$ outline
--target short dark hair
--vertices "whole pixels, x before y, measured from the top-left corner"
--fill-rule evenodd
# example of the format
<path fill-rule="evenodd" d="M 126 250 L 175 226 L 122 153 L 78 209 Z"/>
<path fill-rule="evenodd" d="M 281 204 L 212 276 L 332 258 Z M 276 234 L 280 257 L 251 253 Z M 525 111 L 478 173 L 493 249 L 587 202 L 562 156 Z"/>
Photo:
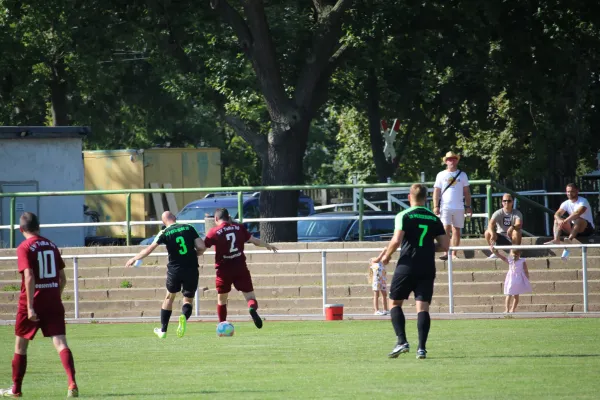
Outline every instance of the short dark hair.
<path fill-rule="evenodd" d="M 428 190 L 426 186 L 422 184 L 413 184 L 410 189 L 410 194 L 414 196 L 415 200 L 419 202 L 425 201 L 427 197 L 427 192 Z"/>
<path fill-rule="evenodd" d="M 230 216 L 228 210 L 225 208 L 219 208 L 215 211 L 214 216 L 215 218 L 219 220 L 228 221 L 230 220 Z"/>
<path fill-rule="evenodd" d="M 567 188 L 570 187 L 575 190 L 579 191 L 579 187 L 574 183 L 568 183 L 566 186 Z"/>
<path fill-rule="evenodd" d="M 23 232 L 32 233 L 38 232 L 40 228 L 39 220 L 35 213 L 28 212 L 24 212 L 20 217 L 20 227 Z"/>

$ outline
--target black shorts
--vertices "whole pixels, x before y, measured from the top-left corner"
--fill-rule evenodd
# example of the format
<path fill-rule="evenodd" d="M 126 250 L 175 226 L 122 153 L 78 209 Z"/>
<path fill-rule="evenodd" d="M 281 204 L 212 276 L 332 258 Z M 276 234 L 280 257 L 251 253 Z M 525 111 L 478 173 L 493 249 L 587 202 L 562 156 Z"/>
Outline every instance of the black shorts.
<path fill-rule="evenodd" d="M 425 277 L 413 274 L 399 273 L 394 273 L 389 292 L 389 298 L 393 300 L 407 300 L 409 297 L 411 292 L 414 292 L 415 300 L 431 303 L 433 293 L 435 276 Z"/>
<path fill-rule="evenodd" d="M 585 236 L 590 236 L 594 235 L 595 231 L 595 229 L 594 229 L 589 221 L 587 221 L 587 223 L 586 227 L 583 232 L 578 233 L 578 236 L 582 236 L 587 237 Z M 573 223 L 572 221 L 572 225 L 573 227 Z"/>
<path fill-rule="evenodd" d="M 169 293 L 177 293 L 181 291 L 185 297 L 193 298 L 198 287 L 199 279 L 199 273 L 198 269 L 194 267 L 195 268 L 180 268 L 173 270 L 167 270 L 166 287 Z"/>

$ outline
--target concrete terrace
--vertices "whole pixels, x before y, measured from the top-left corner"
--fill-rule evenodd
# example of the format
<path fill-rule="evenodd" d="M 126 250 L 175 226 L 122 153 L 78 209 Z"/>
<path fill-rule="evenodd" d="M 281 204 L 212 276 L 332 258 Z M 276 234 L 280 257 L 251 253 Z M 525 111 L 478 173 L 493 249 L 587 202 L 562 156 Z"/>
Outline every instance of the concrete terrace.
<path fill-rule="evenodd" d="M 113 255 L 138 252 L 142 247 L 129 247 L 91 247 L 62 249 L 63 255 L 109 254 L 114 256 L 78 259 L 80 317 L 93 319 L 114 318 L 159 318 L 164 289 L 166 257 L 149 256 L 141 268 L 124 268 L 125 258 Z M 248 254 L 248 263 L 254 282 L 255 290 L 263 316 L 322 315 L 321 253 L 284 253 L 280 254 Z M 560 259 L 558 250 L 524 250 L 534 293 L 521 296 L 518 311 L 543 313 L 583 311 L 582 261 L 580 251 L 573 251 L 567 262 Z M 485 259 L 490 252 L 466 251 L 459 254 L 461 258 L 453 262 L 454 298 L 455 313 L 502 313 L 504 309 L 503 284 L 508 265 L 500 260 Z M 367 280 L 368 259 L 378 252 L 327 253 L 327 286 L 328 303 L 343 303 L 345 314 L 372 315 L 372 292 Z M 0 320 L 14 320 L 21 280 L 14 261 L 0 261 Z M 214 288 L 214 255 L 200 257 L 200 317 L 213 318 L 216 312 L 216 292 Z M 588 277 L 589 311 L 600 311 L 600 248 L 588 249 Z M 448 313 L 448 285 L 447 262 L 437 261 L 437 273 L 436 287 L 431 309 L 432 313 Z M 300 249 L 382 248 L 384 243 L 364 242 L 360 243 L 282 243 L 277 246 L 285 250 Z M 63 296 L 68 319 L 74 317 L 73 261 L 68 258 L 66 272 L 69 282 Z M 241 294 L 232 289 L 229 304 L 229 314 L 233 317 L 247 316 L 247 306 Z M 471 246 L 486 245 L 482 239 L 463 239 L 460 245 Z M 523 245 L 542 243 L 544 238 L 524 238 Z M 15 250 L 0 250 L 0 256 L 15 256 Z M 394 259 L 387 268 L 390 280 L 395 264 Z M 176 304 L 178 310 L 181 299 L 179 295 Z M 247 250 L 259 249 L 250 245 Z M 410 306 L 415 302 L 410 300 L 406 303 Z"/>

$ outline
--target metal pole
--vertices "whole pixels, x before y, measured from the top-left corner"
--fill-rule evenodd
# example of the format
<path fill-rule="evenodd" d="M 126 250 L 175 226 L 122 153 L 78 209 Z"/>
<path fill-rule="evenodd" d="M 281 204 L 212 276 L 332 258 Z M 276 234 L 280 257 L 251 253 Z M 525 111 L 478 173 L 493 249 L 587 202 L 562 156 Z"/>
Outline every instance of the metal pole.
<path fill-rule="evenodd" d="M 199 317 L 199 290 L 197 287 L 194 300 L 195 304 L 194 309 L 194 315 L 195 317 Z"/>
<path fill-rule="evenodd" d="M 323 313 L 324 317 L 326 315 L 327 293 L 327 288 L 326 255 L 326 251 L 322 251 L 321 253 L 322 267 L 322 289 L 323 309 Z"/>
<path fill-rule="evenodd" d="M 127 193 L 126 198 L 126 245 L 129 246 L 131 245 L 131 193 Z"/>
<path fill-rule="evenodd" d="M 584 313 L 588 313 L 588 288 L 587 265 L 587 247 L 582 245 L 582 258 L 583 290 L 583 309 Z"/>
<path fill-rule="evenodd" d="M 359 202 L 360 200 L 359 207 L 359 241 L 363 241 L 364 235 L 363 229 L 364 227 L 364 223 L 363 219 L 364 213 L 364 188 L 360 188 L 359 197 Z"/>
<path fill-rule="evenodd" d="M 243 223 L 243 193 L 242 191 L 238 191 L 237 195 L 238 201 L 238 221 L 240 224 Z"/>
<path fill-rule="evenodd" d="M 492 200 L 492 186 L 488 184 L 487 186 L 486 184 L 486 192 L 487 212 L 487 221 L 489 225 L 489 221 L 491 218 L 493 213 L 492 208 L 493 207 Z"/>
<path fill-rule="evenodd" d="M 421 172 L 420 175 L 421 183 L 424 183 L 425 181 L 425 172 Z"/>
<path fill-rule="evenodd" d="M 453 264 L 452 251 L 453 250 L 449 249 L 448 254 L 448 290 L 449 302 L 448 300 L 449 306 L 449 313 L 452 314 L 454 313 L 453 289 Z"/>
<path fill-rule="evenodd" d="M 546 236 L 550 236 L 550 219 L 549 214 L 545 213 L 545 222 Z M 548 200 L 548 196 L 546 195 L 544 195 L 544 206 L 548 208 L 549 203 Z"/>
<path fill-rule="evenodd" d="M 16 215 L 16 198 L 14 197 L 10 197 L 10 203 L 9 222 L 10 226 L 9 231 L 9 247 L 12 248 L 16 247 L 15 244 L 15 231 L 14 227 L 16 219 L 15 217 Z"/>
<path fill-rule="evenodd" d="M 73 280 L 74 284 L 73 288 L 74 296 L 74 317 L 75 319 L 79 319 L 79 293 L 78 270 L 78 261 L 77 257 L 73 257 Z"/>

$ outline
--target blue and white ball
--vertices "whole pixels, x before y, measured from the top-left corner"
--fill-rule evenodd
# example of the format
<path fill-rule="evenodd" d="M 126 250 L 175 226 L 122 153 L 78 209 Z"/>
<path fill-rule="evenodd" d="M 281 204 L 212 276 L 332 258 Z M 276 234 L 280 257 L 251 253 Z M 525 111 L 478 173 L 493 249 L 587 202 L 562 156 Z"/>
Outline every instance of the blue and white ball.
<path fill-rule="evenodd" d="M 218 337 L 230 337 L 234 335 L 234 326 L 230 323 L 226 321 L 225 321 L 218 323 L 216 331 Z"/>

